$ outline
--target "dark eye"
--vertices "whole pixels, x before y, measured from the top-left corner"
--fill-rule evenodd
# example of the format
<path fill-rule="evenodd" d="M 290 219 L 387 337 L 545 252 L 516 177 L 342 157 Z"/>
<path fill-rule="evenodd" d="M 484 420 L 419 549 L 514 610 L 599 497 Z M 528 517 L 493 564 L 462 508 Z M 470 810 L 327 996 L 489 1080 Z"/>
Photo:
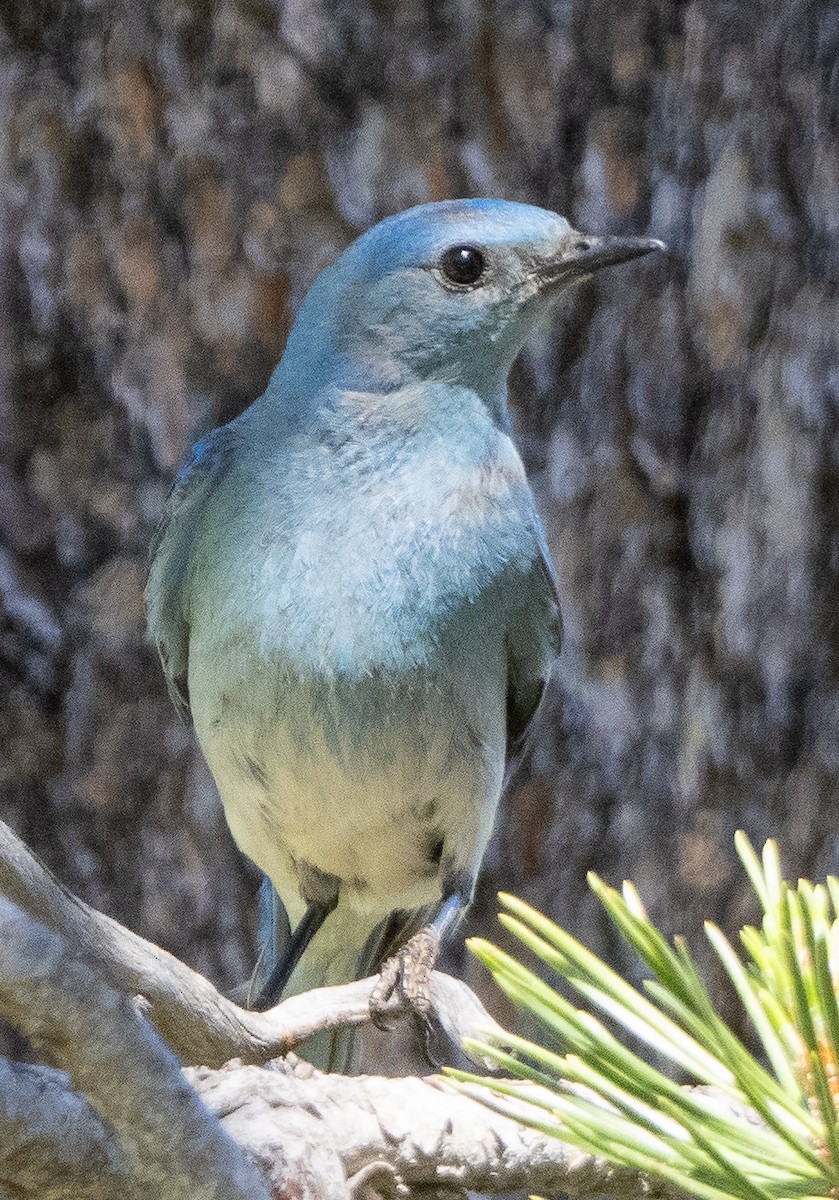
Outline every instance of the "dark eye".
<path fill-rule="evenodd" d="M 485 262 L 484 257 L 480 250 L 475 247 L 467 245 L 457 245 L 449 248 L 443 253 L 440 262 L 440 267 L 444 276 L 452 282 L 461 285 L 473 285 L 479 280 L 485 270 Z"/>

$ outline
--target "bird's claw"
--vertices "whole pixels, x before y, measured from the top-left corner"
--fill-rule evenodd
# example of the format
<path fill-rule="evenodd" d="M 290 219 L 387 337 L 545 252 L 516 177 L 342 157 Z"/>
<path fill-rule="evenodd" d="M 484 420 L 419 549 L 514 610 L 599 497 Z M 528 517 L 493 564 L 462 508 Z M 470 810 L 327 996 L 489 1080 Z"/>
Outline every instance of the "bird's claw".
<path fill-rule="evenodd" d="M 371 1018 L 376 1027 L 385 1031 L 390 1028 L 389 1019 L 411 1011 L 425 1023 L 429 1023 L 431 1009 L 430 976 L 436 964 L 440 945 L 440 936 L 433 926 L 426 926 L 417 933 L 394 955 L 383 964 L 378 980 L 371 993 L 369 1003 Z"/>

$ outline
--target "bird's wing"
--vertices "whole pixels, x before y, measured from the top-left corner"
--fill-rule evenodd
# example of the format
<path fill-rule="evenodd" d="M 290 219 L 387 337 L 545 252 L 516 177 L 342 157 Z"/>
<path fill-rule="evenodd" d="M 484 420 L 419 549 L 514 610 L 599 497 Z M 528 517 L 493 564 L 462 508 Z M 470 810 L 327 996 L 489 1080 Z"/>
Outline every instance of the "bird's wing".
<path fill-rule="evenodd" d="M 170 694 L 180 713 L 186 717 L 189 712 L 188 676 L 189 628 L 186 612 L 185 592 L 189 582 L 191 554 L 207 499 L 227 469 L 230 456 L 229 426 L 214 431 L 203 441 L 196 445 L 180 470 L 168 498 L 165 512 L 152 544 L 148 583 L 145 591 L 149 631 L 160 656 Z"/>
<path fill-rule="evenodd" d="M 545 532 L 539 520 L 534 518 L 538 549 L 522 592 L 522 601 L 513 614 L 507 634 L 507 755 L 508 773 L 524 747 L 528 730 L 542 698 L 562 641 L 562 623 L 556 577 L 547 546 Z"/>

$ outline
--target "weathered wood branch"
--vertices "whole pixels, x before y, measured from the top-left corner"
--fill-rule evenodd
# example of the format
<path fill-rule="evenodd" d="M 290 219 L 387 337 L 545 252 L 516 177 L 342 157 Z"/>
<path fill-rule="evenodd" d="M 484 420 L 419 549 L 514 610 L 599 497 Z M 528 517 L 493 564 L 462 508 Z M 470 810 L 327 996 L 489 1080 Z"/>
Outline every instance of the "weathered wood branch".
<path fill-rule="evenodd" d="M 82 904 L 47 873 L 8 828 L 0 829 L 0 1012 L 61 1070 L 0 1061 L 0 1197 L 97 1200 L 186 1200 L 193 1197 L 257 1198 L 293 1194 L 300 1200 L 348 1200 L 357 1195 L 403 1195 L 415 1191 L 504 1193 L 523 1187 L 580 1196 L 668 1195 L 668 1190 L 627 1170 L 617 1169 L 529 1129 L 459 1093 L 439 1079 L 326 1076 L 289 1054 L 264 1066 L 253 1065 L 303 1040 L 317 1029 L 366 1021 L 370 981 L 300 996 L 263 1015 L 239 1010 L 187 966 Z M 145 1019 L 149 1015 L 178 1048 L 239 1056 L 218 1070 L 208 1065 L 184 1068 Z M 479 1003 L 464 1004 L 465 986 L 438 974 L 433 984 L 445 1007 L 451 994 L 473 1030 L 490 1022 Z"/>
<path fill-rule="evenodd" d="M 292 1056 L 267 1069 L 233 1064 L 219 1071 L 199 1067 L 183 1072 L 210 1113 L 219 1119 L 225 1132 L 257 1160 L 274 1196 L 294 1194 L 300 1200 L 351 1200 L 365 1183 L 384 1196 L 429 1191 L 502 1193 L 523 1188 L 587 1197 L 596 1195 L 665 1197 L 667 1190 L 517 1124 L 452 1091 L 437 1079 L 350 1078 L 324 1075 Z M 68 1076 L 48 1068 L 11 1067 L 22 1074 L 28 1095 L 40 1098 L 25 1111 L 29 1122 L 42 1130 L 42 1138 L 25 1141 L 18 1132 L 16 1147 L 8 1136 L 6 1122 L 0 1123 L 0 1195 L 4 1180 L 14 1179 L 17 1197 L 59 1200 L 70 1194 L 83 1200 L 132 1200 L 142 1192 L 121 1169 L 123 1161 L 115 1135 L 84 1098 L 73 1094 Z M 16 1086 L 0 1106 L 0 1118 L 13 1102 L 19 1107 L 23 1087 Z"/>
<path fill-rule="evenodd" d="M 267 1013 L 245 1010 L 226 998 L 204 977 L 173 956 L 83 903 L 58 881 L 6 824 L 0 821 L 0 893 L 64 939 L 117 991 L 144 997 L 148 1017 L 170 1048 L 185 1062 L 218 1068 L 233 1057 L 257 1065 L 295 1049 L 316 1031 L 369 1022 L 368 1001 L 375 977 L 338 987 L 319 989 L 286 1000 Z M 469 987 L 450 976 L 435 971 L 431 988 L 435 1018 L 456 1045 L 467 1035 L 497 1026 Z"/>
<path fill-rule="evenodd" d="M 388 1196 L 403 1190 L 502 1193 L 523 1189 L 547 1193 L 561 1191 L 573 1196 L 666 1196 L 669 1190 L 628 1170 L 616 1168 L 494 1112 L 453 1090 L 441 1079 L 325 1076 L 304 1062 L 284 1060 L 271 1070 L 233 1065 L 218 1073 L 202 1069 L 186 1071 L 208 1108 L 220 1117 L 224 1127 L 261 1162 L 275 1192 L 283 1190 L 293 1178 L 302 1189 L 300 1200 L 326 1196 L 333 1200 L 347 1200 L 362 1180 Z M 300 1146 L 307 1146 L 307 1158 L 300 1157 Z M 330 1182 L 327 1190 L 319 1190 L 323 1180 Z"/>
<path fill-rule="evenodd" d="M 126 1155 L 110 1127 L 83 1096 L 73 1091 L 70 1079 L 65 1073 L 42 1066 L 31 1066 L 0 1059 L 0 1196 L 33 1196 L 51 1200 L 52 1195 L 71 1196 L 76 1200 L 107 1200 L 120 1192 L 130 1200 L 133 1196 Z M 57 1192 L 58 1181 L 63 1191 Z"/>
<path fill-rule="evenodd" d="M 75 1090 L 83 1094 L 112 1133 L 103 1143 L 110 1172 L 122 1195 L 177 1200 L 199 1195 L 211 1200 L 268 1200 L 266 1186 L 242 1149 L 209 1114 L 182 1073 L 180 1063 L 127 997 L 120 995 L 74 954 L 66 941 L 6 898 L 0 895 L 0 1010 L 29 1040 L 68 1073 Z"/>

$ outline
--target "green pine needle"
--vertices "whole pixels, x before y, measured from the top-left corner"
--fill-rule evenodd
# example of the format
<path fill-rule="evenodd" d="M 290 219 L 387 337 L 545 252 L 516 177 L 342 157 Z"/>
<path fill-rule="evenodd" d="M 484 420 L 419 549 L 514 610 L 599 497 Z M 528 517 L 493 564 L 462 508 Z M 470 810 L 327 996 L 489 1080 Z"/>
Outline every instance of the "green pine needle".
<path fill-rule="evenodd" d="M 544 1027 L 550 1044 L 544 1047 L 508 1032 L 469 1046 L 510 1074 L 510 1079 L 485 1079 L 454 1070 L 447 1072 L 454 1085 L 494 1109 L 602 1158 L 656 1178 L 701 1200 L 800 1200 L 839 1193 L 839 1007 L 836 990 L 839 967 L 839 880 L 831 876 L 820 886 L 801 880 L 795 889 L 783 879 L 777 845 L 769 840 L 759 857 L 744 834 L 736 834 L 735 846 L 763 911 L 761 926 L 741 931 L 745 962 L 715 924 L 706 923 L 706 934 L 739 997 L 767 1065 L 754 1056 L 719 1016 L 682 939 L 669 943 L 651 923 L 636 890 L 626 883 L 620 893 L 591 873 L 588 882 L 621 935 L 652 973 L 639 991 L 582 944 L 523 901 L 502 893 L 502 924 L 527 949 L 566 980 L 582 1000 L 705 1089 L 682 1087 L 637 1055 L 586 1008 L 576 1007 L 513 957 L 480 938 L 468 944 L 513 1001 Z"/>

